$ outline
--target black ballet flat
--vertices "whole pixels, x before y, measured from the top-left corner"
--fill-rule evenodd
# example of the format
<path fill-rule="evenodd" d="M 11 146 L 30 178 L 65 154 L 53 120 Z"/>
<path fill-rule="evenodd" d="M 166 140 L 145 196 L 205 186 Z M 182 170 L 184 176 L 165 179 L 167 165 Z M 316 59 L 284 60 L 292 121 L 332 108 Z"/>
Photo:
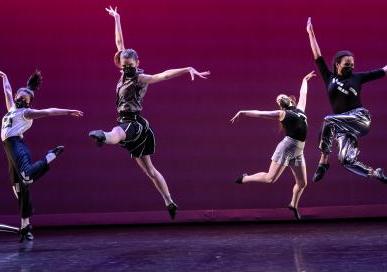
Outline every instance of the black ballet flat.
<path fill-rule="evenodd" d="M 168 205 L 167 208 L 169 214 L 172 220 L 174 220 L 176 215 L 176 210 L 177 212 L 178 206 L 174 203 L 172 203 Z"/>
<path fill-rule="evenodd" d="M 247 173 L 245 173 L 243 174 L 237 178 L 234 182 L 237 184 L 243 184 L 243 182 L 242 182 L 244 177 L 247 176 Z"/>
<path fill-rule="evenodd" d="M 89 132 L 89 137 L 91 137 L 96 143 L 98 147 L 102 147 L 106 140 L 106 138 L 104 132 L 101 130 L 94 130 Z"/>
<path fill-rule="evenodd" d="M 56 158 L 57 157 L 61 154 L 62 154 L 64 150 L 64 146 L 58 146 L 48 151 L 47 153 L 51 153 L 55 154 Z"/>
<path fill-rule="evenodd" d="M 293 212 L 295 217 L 297 221 L 300 221 L 302 218 L 300 213 L 298 209 L 299 208 L 296 208 L 292 206 L 289 204 L 288 207 L 288 209 L 292 211 Z"/>
<path fill-rule="evenodd" d="M 32 233 L 32 225 L 30 224 L 25 227 L 21 229 L 20 230 L 20 243 L 24 242 L 25 241 L 33 241 L 34 239 L 34 237 Z"/>
<path fill-rule="evenodd" d="M 313 181 L 316 182 L 320 181 L 322 179 L 329 168 L 329 164 L 319 164 L 317 169 L 313 177 Z"/>

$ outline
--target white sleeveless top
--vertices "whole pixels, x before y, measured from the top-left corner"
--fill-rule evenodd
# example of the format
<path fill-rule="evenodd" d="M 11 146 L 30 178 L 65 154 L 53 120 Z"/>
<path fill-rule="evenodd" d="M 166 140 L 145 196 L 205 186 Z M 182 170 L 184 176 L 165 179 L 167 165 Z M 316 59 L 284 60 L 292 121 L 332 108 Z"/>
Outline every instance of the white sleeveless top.
<path fill-rule="evenodd" d="M 22 108 L 18 109 L 19 108 L 12 107 L 8 113 L 3 117 L 2 122 L 1 133 L 1 137 L 2 141 L 4 141 L 8 138 L 15 136 L 19 136 L 19 137 L 23 138 L 23 133 L 27 131 L 32 125 L 33 121 L 32 119 L 28 119 L 24 117 L 24 113 L 27 109 L 26 108 Z"/>

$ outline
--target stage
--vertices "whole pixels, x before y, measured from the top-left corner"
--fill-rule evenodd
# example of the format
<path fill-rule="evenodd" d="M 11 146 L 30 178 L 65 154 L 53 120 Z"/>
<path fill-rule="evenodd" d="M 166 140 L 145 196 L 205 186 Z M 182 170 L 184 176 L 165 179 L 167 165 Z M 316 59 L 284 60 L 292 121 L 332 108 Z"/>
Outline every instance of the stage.
<path fill-rule="evenodd" d="M 0 271 L 157 271 L 306 271 L 387 271 L 387 220 L 383 219 L 361 220 L 347 219 L 332 221 L 312 221 L 299 223 L 289 221 L 273 222 L 215 223 L 160 225 L 144 225 L 42 228 L 35 229 L 35 242 L 20 244 L 16 242 L 17 237 L 13 234 L 0 233 Z"/>

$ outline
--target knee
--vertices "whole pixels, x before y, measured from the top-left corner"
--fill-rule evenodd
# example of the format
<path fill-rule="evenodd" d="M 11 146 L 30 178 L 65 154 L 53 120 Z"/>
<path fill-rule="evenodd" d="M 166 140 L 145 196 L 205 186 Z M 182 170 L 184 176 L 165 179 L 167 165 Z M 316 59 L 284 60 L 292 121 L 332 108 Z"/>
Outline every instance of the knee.
<path fill-rule="evenodd" d="M 302 182 L 298 183 L 299 188 L 301 189 L 305 189 L 307 186 L 307 181 Z"/>
<path fill-rule="evenodd" d="M 350 163 L 345 152 L 341 152 L 341 150 L 338 155 L 338 159 L 339 161 L 342 165 L 346 165 Z"/>
<path fill-rule="evenodd" d="M 352 164 L 356 161 L 357 155 L 357 150 L 353 149 L 345 149 L 340 151 L 338 155 L 338 159 L 343 166 Z"/>
<path fill-rule="evenodd" d="M 271 184 L 276 182 L 278 179 L 278 177 L 271 175 L 267 174 L 269 175 L 266 175 L 266 179 L 267 183 L 271 183 Z"/>
<path fill-rule="evenodd" d="M 335 119 L 335 117 L 331 115 L 328 115 L 324 117 L 324 125 L 328 125 L 332 123 Z"/>
<path fill-rule="evenodd" d="M 111 133 L 114 138 L 120 140 L 124 140 L 126 137 L 125 131 L 120 127 L 116 127 L 112 129 Z"/>
<path fill-rule="evenodd" d="M 154 179 L 157 178 L 157 170 L 153 167 L 151 168 L 147 168 L 145 172 L 146 172 L 146 174 L 150 179 Z"/>

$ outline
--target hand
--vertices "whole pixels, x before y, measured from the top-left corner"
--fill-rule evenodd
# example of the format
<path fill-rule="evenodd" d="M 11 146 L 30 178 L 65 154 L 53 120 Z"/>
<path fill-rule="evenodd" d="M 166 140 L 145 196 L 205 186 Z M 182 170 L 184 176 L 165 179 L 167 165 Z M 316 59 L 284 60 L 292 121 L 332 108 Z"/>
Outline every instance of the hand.
<path fill-rule="evenodd" d="M 313 27 L 311 19 L 311 17 L 308 17 L 307 23 L 306 30 L 308 34 L 312 34 L 313 32 Z"/>
<path fill-rule="evenodd" d="M 193 81 L 195 77 L 195 75 L 201 78 L 206 79 L 208 78 L 206 76 L 210 75 L 210 71 L 203 72 L 199 72 L 195 69 L 191 67 L 189 67 L 189 70 L 188 70 L 191 76 L 191 80 Z"/>
<path fill-rule="evenodd" d="M 313 71 L 311 72 L 304 77 L 303 80 L 308 81 L 312 78 L 316 76 L 316 75 L 315 71 Z"/>
<path fill-rule="evenodd" d="M 117 11 L 117 7 L 116 7 L 113 9 L 110 5 L 109 8 L 105 8 L 105 9 L 109 14 L 110 15 L 115 18 L 121 17 L 120 16 Z"/>
<path fill-rule="evenodd" d="M 0 71 L 0 77 L 3 78 L 7 78 L 6 74 L 4 72 Z"/>
<path fill-rule="evenodd" d="M 230 120 L 232 124 L 240 117 L 241 113 L 241 111 L 239 111 L 234 117 L 233 116 L 231 120 Z"/>
<path fill-rule="evenodd" d="M 69 115 L 74 117 L 78 117 L 78 118 L 83 116 L 85 114 L 81 111 L 75 110 L 69 110 Z"/>

